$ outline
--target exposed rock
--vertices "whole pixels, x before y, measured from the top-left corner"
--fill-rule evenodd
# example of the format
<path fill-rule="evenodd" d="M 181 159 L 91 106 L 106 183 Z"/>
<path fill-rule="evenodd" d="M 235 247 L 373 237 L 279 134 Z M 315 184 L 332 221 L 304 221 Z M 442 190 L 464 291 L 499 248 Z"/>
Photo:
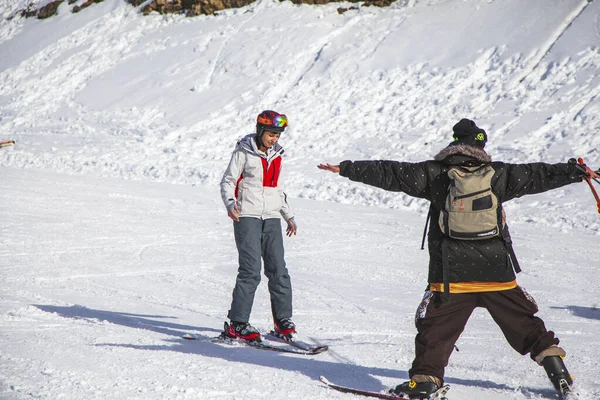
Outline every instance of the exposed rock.
<path fill-rule="evenodd" d="M 37 13 L 37 18 L 40 19 L 45 19 L 57 14 L 57 10 L 59 6 L 63 1 L 64 0 L 57 0 L 52 2 L 51 2 L 46 5 L 38 10 Z"/>
<path fill-rule="evenodd" d="M 141 11 L 145 15 L 154 11 L 163 14 L 171 13 L 184 14 L 190 17 L 200 15 L 210 15 L 220 10 L 232 8 L 240 8 L 245 6 L 254 2 L 254 0 L 153 0 L 151 3 L 143 7 Z M 141 0 L 126 0 L 133 5 Z"/>
<path fill-rule="evenodd" d="M 36 3 L 32 3 L 34 2 L 30 3 L 29 3 L 26 9 L 20 11 L 21 16 L 26 17 L 24 18 L 34 17 L 37 15 L 38 11 L 36 7 Z"/>
<path fill-rule="evenodd" d="M 345 8 L 341 7 L 337 8 L 337 12 L 340 14 L 342 14 L 347 11 L 352 10 L 358 10 L 358 7 L 352 6 L 353 7 Z"/>
<path fill-rule="evenodd" d="M 172 13 L 184 13 L 188 16 L 209 15 L 221 10 L 231 8 L 240 8 L 252 3 L 255 0 L 153 0 L 151 3 L 143 7 L 142 12 L 145 16 L 154 11 L 161 14 Z M 364 6 L 371 6 L 386 7 L 391 5 L 396 0 L 368 0 L 364 1 L 360 0 L 290 0 L 295 4 L 302 4 L 319 5 L 338 2 L 347 1 L 354 3 L 362 2 Z M 144 0 L 125 0 L 135 6 L 139 6 Z M 342 13 L 348 10 L 359 8 L 357 7 L 351 7 L 349 8 L 338 8 L 338 13 Z"/>
<path fill-rule="evenodd" d="M 306 4 L 319 5 L 331 3 L 342 2 L 342 1 L 346 2 L 357 3 L 362 2 L 364 6 L 370 6 L 387 7 L 391 5 L 395 0 L 365 0 L 367 1 L 359 0 L 290 0 L 295 4 Z M 338 10 L 342 9 L 345 11 L 351 9 L 357 9 L 356 7 L 344 8 L 346 9 L 340 7 Z"/>
<path fill-rule="evenodd" d="M 248 5 L 256 0 L 153 0 L 141 9 L 142 14 L 147 15 L 152 12 L 156 12 L 162 14 L 184 14 L 189 17 L 201 15 L 212 15 L 221 10 L 235 8 L 240 8 Z M 28 17 L 36 17 L 40 19 L 44 19 L 56 15 L 58 7 L 64 0 L 55 0 L 40 8 L 36 8 L 37 4 L 34 2 L 30 3 L 26 9 L 20 11 L 21 16 Z M 319 5 L 347 1 L 354 3 L 362 3 L 362 6 L 366 6 L 389 7 L 395 0 L 289 0 L 296 4 L 302 4 Z M 87 0 L 83 4 L 72 7 L 72 12 L 76 13 L 93 4 L 102 2 L 104 0 Z M 145 0 L 124 0 L 136 8 L 145 2 Z M 337 12 L 341 14 L 349 10 L 353 10 L 358 9 L 358 5 L 347 8 L 343 7 L 338 8 Z M 65 0 L 71 5 L 79 0 Z"/>
<path fill-rule="evenodd" d="M 87 0 L 86 2 L 79 6 L 77 6 L 73 7 L 72 12 L 75 13 L 79 12 L 80 10 L 85 8 L 91 5 L 91 4 L 98 3 L 102 2 L 104 0 Z M 69 4 L 71 4 L 78 0 L 69 0 Z"/>
<path fill-rule="evenodd" d="M 389 7 L 390 5 L 396 1 L 397 0 L 368 0 L 363 3 L 363 6 L 369 7 L 367 6 L 385 7 Z"/>

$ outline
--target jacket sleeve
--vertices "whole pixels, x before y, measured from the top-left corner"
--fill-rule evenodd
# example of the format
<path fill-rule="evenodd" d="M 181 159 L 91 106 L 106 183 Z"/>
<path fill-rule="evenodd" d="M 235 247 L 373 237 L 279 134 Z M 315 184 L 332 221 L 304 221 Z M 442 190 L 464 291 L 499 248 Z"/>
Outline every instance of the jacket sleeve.
<path fill-rule="evenodd" d="M 540 193 L 561 187 L 572 183 L 579 182 L 583 180 L 584 173 L 578 169 L 575 165 L 564 163 L 555 164 L 539 163 L 515 164 L 509 164 L 499 163 L 504 166 L 498 169 L 500 172 L 498 181 L 494 185 L 497 193 L 501 193 L 502 197 L 501 201 L 506 201 L 526 195 Z"/>
<path fill-rule="evenodd" d="M 288 198 L 287 194 L 284 191 L 283 179 L 282 174 L 282 166 L 281 166 L 279 179 L 278 180 L 277 186 L 281 199 L 281 208 L 280 212 L 285 221 L 286 221 L 295 216 L 287 200 Z"/>
<path fill-rule="evenodd" d="M 429 180 L 427 170 L 427 162 L 413 163 L 381 160 L 375 161 L 351 161 L 347 160 L 340 163 L 340 175 L 348 178 L 353 181 L 360 182 L 386 190 L 391 191 L 403 192 L 414 197 L 429 199 L 430 197 Z"/>
<path fill-rule="evenodd" d="M 225 171 L 220 184 L 220 190 L 222 201 L 226 207 L 231 201 L 236 200 L 235 195 L 235 190 L 239 179 L 242 175 L 245 163 L 245 155 L 243 151 L 239 150 L 235 150 L 232 155 L 229 165 Z"/>

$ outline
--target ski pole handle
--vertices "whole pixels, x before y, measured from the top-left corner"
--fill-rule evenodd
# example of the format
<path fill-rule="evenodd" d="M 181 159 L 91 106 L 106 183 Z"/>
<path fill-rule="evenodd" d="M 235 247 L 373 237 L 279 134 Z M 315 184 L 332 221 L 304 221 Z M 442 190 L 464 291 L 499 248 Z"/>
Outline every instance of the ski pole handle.
<path fill-rule="evenodd" d="M 579 164 L 577 160 L 575 158 L 571 158 L 568 162 L 569 164 L 574 165 L 581 171 L 585 173 L 587 177 L 589 177 L 596 182 L 600 184 L 600 168 L 598 171 L 594 171 L 585 164 Z M 583 161 L 580 157 L 579 160 Z"/>
<path fill-rule="evenodd" d="M 586 177 L 584 177 L 584 178 L 588 184 L 597 203 L 598 213 L 600 213 L 600 197 L 597 192 L 595 188 L 591 182 L 592 179 L 596 180 L 597 177 L 600 177 L 595 172 L 585 165 L 585 164 L 582 158 L 578 158 L 578 162 L 580 166 L 584 169 L 586 173 Z"/>
<path fill-rule="evenodd" d="M 578 158 L 577 161 L 578 162 L 577 166 L 578 168 L 586 173 L 587 177 L 586 179 L 592 179 L 597 180 L 600 176 L 598 172 L 594 171 L 585 164 L 582 158 Z"/>

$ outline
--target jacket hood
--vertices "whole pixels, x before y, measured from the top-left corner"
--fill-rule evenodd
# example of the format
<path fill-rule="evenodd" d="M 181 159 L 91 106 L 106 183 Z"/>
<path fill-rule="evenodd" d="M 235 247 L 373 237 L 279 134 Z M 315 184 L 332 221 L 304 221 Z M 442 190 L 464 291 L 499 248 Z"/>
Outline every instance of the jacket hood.
<path fill-rule="evenodd" d="M 252 152 L 258 155 L 260 155 L 257 144 L 255 138 L 257 133 L 253 133 L 247 135 L 238 141 L 236 145 L 238 149 L 243 149 L 247 151 Z M 279 143 L 275 143 L 272 149 L 267 150 L 267 158 L 271 158 L 275 155 L 283 153 L 283 148 Z"/>
<path fill-rule="evenodd" d="M 492 161 L 492 157 L 481 148 L 464 144 L 457 145 L 450 145 L 440 151 L 434 158 L 437 161 L 452 165 L 461 164 L 468 161 L 479 163 L 488 163 Z"/>

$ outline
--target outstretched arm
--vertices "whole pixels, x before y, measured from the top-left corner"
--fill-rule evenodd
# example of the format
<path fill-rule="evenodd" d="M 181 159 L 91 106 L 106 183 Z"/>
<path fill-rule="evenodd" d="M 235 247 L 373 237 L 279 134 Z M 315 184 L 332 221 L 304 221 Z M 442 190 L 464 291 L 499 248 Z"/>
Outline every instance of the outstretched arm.
<path fill-rule="evenodd" d="M 330 171 L 334 173 L 338 173 L 340 172 L 340 168 L 339 165 L 334 165 L 327 163 L 325 164 L 319 164 L 317 167 L 320 169 Z"/>
<path fill-rule="evenodd" d="M 556 189 L 569 184 L 582 181 L 585 174 L 572 164 L 562 163 L 556 164 L 538 163 L 516 164 L 493 163 L 495 168 L 499 165 L 498 174 L 498 180 L 495 186 L 498 192 L 503 194 L 501 201 L 507 201 L 516 197 L 527 195 L 540 193 L 551 190 Z"/>
<path fill-rule="evenodd" d="M 318 164 L 319 169 L 331 171 L 356 182 L 360 182 L 386 190 L 391 191 L 403 192 L 411 196 L 428 199 L 430 197 L 429 192 L 429 173 L 428 162 L 412 163 L 384 160 L 362 161 L 353 161 L 345 160 L 338 165 L 324 164 Z"/>

